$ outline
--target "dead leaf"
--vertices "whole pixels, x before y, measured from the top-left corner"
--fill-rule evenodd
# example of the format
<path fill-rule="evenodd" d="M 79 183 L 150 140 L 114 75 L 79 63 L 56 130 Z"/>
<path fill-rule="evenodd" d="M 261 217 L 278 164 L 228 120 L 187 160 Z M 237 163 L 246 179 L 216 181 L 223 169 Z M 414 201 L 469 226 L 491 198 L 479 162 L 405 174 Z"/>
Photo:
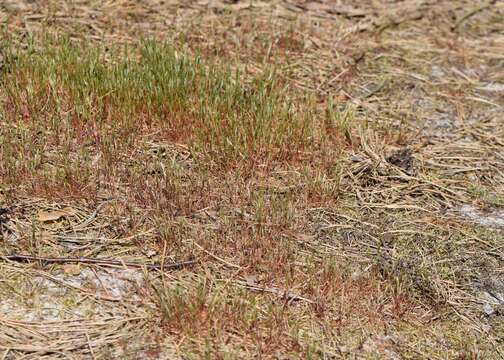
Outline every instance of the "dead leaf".
<path fill-rule="evenodd" d="M 247 284 L 252 286 L 257 285 L 258 279 L 258 277 L 254 275 L 245 275 L 244 278 Z"/>
<path fill-rule="evenodd" d="M 65 213 L 65 214 L 69 216 L 73 216 L 76 215 L 77 211 L 73 208 L 69 207 L 66 207 L 61 210 L 61 211 Z"/>
<path fill-rule="evenodd" d="M 75 215 L 76 212 L 74 208 L 66 207 L 61 210 L 51 211 L 41 211 L 39 212 L 37 217 L 38 221 L 43 222 L 49 222 L 58 220 L 63 217 Z"/>
<path fill-rule="evenodd" d="M 59 211 L 40 211 L 37 218 L 40 222 L 46 222 L 55 221 L 59 219 L 65 215 L 63 212 Z"/>
<path fill-rule="evenodd" d="M 49 232 L 45 231 L 44 230 L 41 234 L 41 240 L 45 242 L 51 242 L 55 241 L 54 235 Z"/>
<path fill-rule="evenodd" d="M 63 268 L 64 273 L 68 275 L 72 275 L 76 276 L 80 274 L 80 266 L 78 265 L 64 265 Z"/>

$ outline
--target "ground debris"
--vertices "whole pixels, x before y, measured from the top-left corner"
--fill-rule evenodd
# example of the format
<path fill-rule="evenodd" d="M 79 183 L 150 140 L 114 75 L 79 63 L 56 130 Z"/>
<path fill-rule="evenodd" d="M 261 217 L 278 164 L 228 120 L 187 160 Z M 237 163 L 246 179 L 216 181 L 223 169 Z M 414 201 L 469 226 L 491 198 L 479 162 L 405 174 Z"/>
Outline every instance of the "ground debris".
<path fill-rule="evenodd" d="M 504 254 L 502 250 L 504 192 L 503 5 L 493 1 L 405 1 L 293 0 L 251 1 L 234 0 L 52 1 L 49 8 L 31 0 L 1 2 L 0 13 L 3 29 L 0 51 L 0 233 L 0 359 L 68 358 L 118 359 L 281 358 L 492 358 L 503 353 L 502 334 Z M 196 258 L 199 264 L 161 273 L 176 260 Z"/>
<path fill-rule="evenodd" d="M 497 228 L 504 228 L 504 212 L 497 209 L 488 209 L 484 210 L 484 211 L 467 204 L 462 206 L 458 209 L 458 213 L 464 218 L 471 221 L 483 226 Z"/>
<path fill-rule="evenodd" d="M 404 148 L 394 152 L 386 157 L 386 160 L 391 164 L 400 168 L 405 171 L 409 175 L 415 175 L 415 167 L 414 160 L 412 156 L 412 150 L 409 148 Z"/>

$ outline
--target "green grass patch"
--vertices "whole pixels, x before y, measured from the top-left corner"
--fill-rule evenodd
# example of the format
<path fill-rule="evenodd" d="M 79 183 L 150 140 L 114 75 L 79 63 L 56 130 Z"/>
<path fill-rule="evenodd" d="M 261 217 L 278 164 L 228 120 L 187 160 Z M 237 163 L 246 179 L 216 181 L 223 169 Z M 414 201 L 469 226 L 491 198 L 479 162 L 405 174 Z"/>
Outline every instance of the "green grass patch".
<path fill-rule="evenodd" d="M 246 76 L 228 66 L 213 63 L 205 64 L 200 58 L 179 53 L 167 43 L 141 41 L 132 46 L 114 48 L 83 42 L 75 43 L 64 37 L 48 37 L 38 45 L 30 44 L 26 50 L 7 40 L 6 62 L 1 74 L 2 118 L 7 125 L 0 133 L 0 150 L 5 161 L 1 166 L 3 172 L 14 176 L 19 173 L 37 171 L 44 162 L 48 147 L 54 146 L 62 156 L 57 160 L 63 168 L 73 166 L 64 162 L 74 155 L 84 163 L 89 161 L 89 148 L 98 150 L 110 166 L 147 135 L 157 139 L 187 144 L 194 151 L 226 164 L 239 160 L 284 159 L 293 157 L 299 151 L 313 144 L 313 116 L 308 112 L 301 114 L 299 105 L 294 104 L 276 80 L 274 71 L 266 71 L 255 77 Z M 17 153 L 28 160 L 20 162 Z"/>

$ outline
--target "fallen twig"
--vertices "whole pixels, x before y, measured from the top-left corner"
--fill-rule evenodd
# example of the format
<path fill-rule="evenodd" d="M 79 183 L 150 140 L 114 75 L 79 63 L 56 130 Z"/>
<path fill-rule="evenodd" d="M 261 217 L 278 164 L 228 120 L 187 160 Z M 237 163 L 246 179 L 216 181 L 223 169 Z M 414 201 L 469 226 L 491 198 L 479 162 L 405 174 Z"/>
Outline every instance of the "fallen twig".
<path fill-rule="evenodd" d="M 228 266 L 229 267 L 239 269 L 241 269 L 241 266 L 231 263 L 219 257 L 203 248 L 202 246 L 197 243 L 193 241 L 193 244 L 201 250 L 213 258 Z"/>
<path fill-rule="evenodd" d="M 282 298 L 284 298 L 290 301 L 303 301 L 311 304 L 314 302 L 309 299 L 286 290 L 275 287 L 269 287 L 258 285 L 260 284 L 249 283 L 245 281 L 234 281 L 235 284 L 243 287 L 250 290 L 258 292 L 266 292 L 274 294 Z"/>
<path fill-rule="evenodd" d="M 51 258 L 17 254 L 14 254 L 2 257 L 7 260 L 19 262 L 25 262 L 38 261 L 46 264 L 65 263 L 74 263 L 95 264 L 107 266 L 123 266 L 137 268 L 146 268 L 150 270 L 160 270 L 161 268 L 169 270 L 179 269 L 185 267 L 195 264 L 198 261 L 194 260 L 176 262 L 162 265 L 163 267 L 159 264 L 150 264 L 135 262 L 127 262 L 119 260 L 108 259 L 78 258 Z"/>
<path fill-rule="evenodd" d="M 496 3 L 495 2 L 494 0 L 491 1 L 485 4 L 480 5 L 472 9 L 458 19 L 452 27 L 452 31 L 458 28 L 463 22 L 472 17 L 480 12 L 489 8 Z"/>

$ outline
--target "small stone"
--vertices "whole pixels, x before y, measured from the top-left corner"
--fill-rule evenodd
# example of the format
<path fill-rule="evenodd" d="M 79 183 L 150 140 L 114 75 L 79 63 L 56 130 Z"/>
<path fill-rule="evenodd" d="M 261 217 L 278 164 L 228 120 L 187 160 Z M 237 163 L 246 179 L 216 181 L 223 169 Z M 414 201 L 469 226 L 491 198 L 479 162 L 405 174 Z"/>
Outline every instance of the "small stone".
<path fill-rule="evenodd" d="M 484 305 L 483 303 L 482 309 L 486 316 L 490 316 L 494 314 L 494 312 L 495 312 L 493 308 L 489 303 L 485 303 Z"/>
<path fill-rule="evenodd" d="M 360 155 L 356 154 L 355 154 L 351 156 L 350 155 L 350 159 L 351 161 L 356 163 L 365 161 L 366 159 L 366 158 Z"/>
<path fill-rule="evenodd" d="M 79 275 L 81 270 L 79 265 L 72 265 L 68 264 L 64 266 L 63 265 L 63 270 L 66 275 L 71 275 L 75 276 Z"/>
<path fill-rule="evenodd" d="M 341 354 L 348 353 L 349 351 L 348 347 L 343 345 L 342 346 L 338 346 L 338 350 Z"/>
<path fill-rule="evenodd" d="M 360 279 L 362 276 L 362 272 L 358 270 L 352 272 L 351 277 L 352 281 L 356 281 Z"/>

